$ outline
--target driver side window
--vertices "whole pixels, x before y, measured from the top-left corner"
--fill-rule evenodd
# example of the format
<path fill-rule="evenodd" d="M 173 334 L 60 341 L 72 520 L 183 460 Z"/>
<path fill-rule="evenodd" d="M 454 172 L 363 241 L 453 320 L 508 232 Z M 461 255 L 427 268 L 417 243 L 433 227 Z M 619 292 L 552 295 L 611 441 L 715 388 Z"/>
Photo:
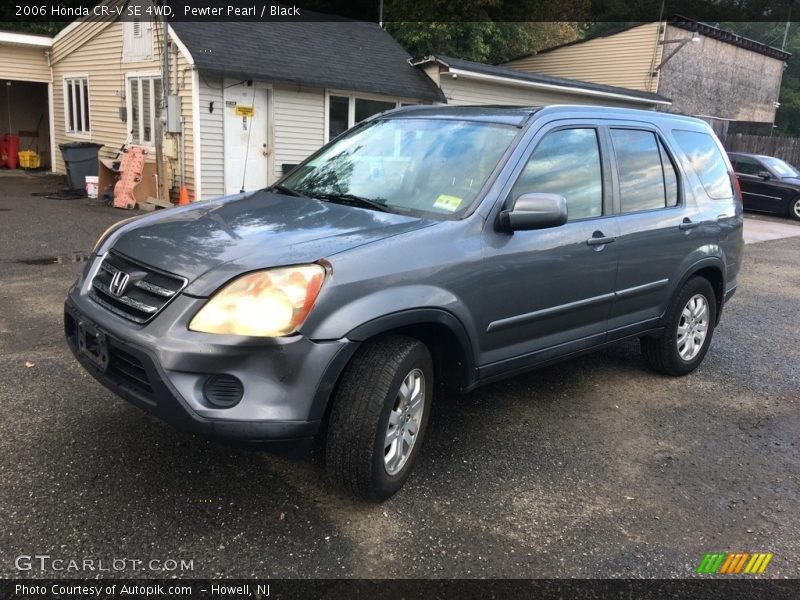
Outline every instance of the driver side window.
<path fill-rule="evenodd" d="M 512 189 L 511 196 L 515 199 L 522 194 L 535 192 L 559 194 L 567 200 L 568 221 L 602 216 L 602 175 L 597 131 L 593 128 L 574 128 L 557 130 L 546 135 L 539 143 L 531 155 L 522 173 Z"/>
<path fill-rule="evenodd" d="M 747 157 L 736 157 L 735 162 L 735 172 L 741 174 L 752 175 L 757 176 L 759 173 L 767 170 L 764 166 L 754 159 Z"/>

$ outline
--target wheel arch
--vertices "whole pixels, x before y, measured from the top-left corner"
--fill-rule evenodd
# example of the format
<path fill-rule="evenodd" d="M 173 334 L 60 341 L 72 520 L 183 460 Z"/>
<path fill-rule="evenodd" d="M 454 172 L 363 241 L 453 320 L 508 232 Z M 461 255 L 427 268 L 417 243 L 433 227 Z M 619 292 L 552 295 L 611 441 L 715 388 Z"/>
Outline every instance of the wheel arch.
<path fill-rule="evenodd" d="M 678 294 L 683 287 L 690 278 L 699 276 L 705 278 L 711 284 L 715 294 L 716 314 L 715 326 L 719 321 L 724 303 L 725 287 L 724 267 L 721 259 L 714 257 L 710 257 L 693 264 L 687 271 L 681 279 L 675 289 L 673 294 Z"/>
<path fill-rule="evenodd" d="M 413 337 L 425 343 L 432 355 L 437 380 L 448 388 L 459 390 L 467 389 L 475 383 L 476 375 L 473 346 L 466 329 L 456 316 L 445 310 L 434 308 L 418 308 L 396 312 L 374 319 L 355 328 L 347 334 L 347 338 L 354 341 L 362 342 L 380 335 L 386 335 L 392 333 Z"/>

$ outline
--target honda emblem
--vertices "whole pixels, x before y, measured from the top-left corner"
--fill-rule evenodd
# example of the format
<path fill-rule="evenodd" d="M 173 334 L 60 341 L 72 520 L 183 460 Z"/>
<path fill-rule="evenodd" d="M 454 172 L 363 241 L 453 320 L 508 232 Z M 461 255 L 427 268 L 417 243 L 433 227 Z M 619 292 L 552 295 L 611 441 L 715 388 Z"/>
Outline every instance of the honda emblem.
<path fill-rule="evenodd" d="M 114 296 L 119 297 L 123 295 L 127 287 L 130 277 L 128 273 L 121 271 L 117 271 L 113 276 L 109 285 L 109 292 Z"/>

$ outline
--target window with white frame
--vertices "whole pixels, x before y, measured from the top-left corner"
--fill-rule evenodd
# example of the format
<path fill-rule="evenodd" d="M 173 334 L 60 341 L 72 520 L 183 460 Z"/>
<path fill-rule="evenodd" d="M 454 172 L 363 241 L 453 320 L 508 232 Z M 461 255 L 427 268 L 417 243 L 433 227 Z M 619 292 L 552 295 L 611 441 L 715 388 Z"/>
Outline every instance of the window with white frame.
<path fill-rule="evenodd" d="M 339 135 L 351 127 L 375 114 L 401 106 L 406 106 L 410 103 L 397 101 L 341 94 L 331 92 L 328 96 L 328 127 L 326 132 L 328 141 Z"/>
<path fill-rule="evenodd" d="M 66 77 L 64 80 L 64 96 L 65 128 L 67 133 L 74 134 L 89 134 L 91 130 L 90 123 L 89 92 L 88 79 L 85 75 L 77 77 Z"/>
<path fill-rule="evenodd" d="M 160 76 L 129 76 L 127 80 L 128 128 L 131 134 L 131 143 L 149 146 L 154 146 L 155 124 L 160 115 L 162 95 L 162 85 Z"/>

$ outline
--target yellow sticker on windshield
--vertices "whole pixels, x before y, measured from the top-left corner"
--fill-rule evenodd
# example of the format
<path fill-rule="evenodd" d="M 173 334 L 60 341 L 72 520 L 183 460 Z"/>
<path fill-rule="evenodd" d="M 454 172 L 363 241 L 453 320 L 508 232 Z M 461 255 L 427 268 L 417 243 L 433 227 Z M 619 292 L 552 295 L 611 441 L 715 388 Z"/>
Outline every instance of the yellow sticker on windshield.
<path fill-rule="evenodd" d="M 438 197 L 434 203 L 433 207 L 453 212 L 457 210 L 464 199 L 457 197 L 443 194 L 438 196 Z"/>

